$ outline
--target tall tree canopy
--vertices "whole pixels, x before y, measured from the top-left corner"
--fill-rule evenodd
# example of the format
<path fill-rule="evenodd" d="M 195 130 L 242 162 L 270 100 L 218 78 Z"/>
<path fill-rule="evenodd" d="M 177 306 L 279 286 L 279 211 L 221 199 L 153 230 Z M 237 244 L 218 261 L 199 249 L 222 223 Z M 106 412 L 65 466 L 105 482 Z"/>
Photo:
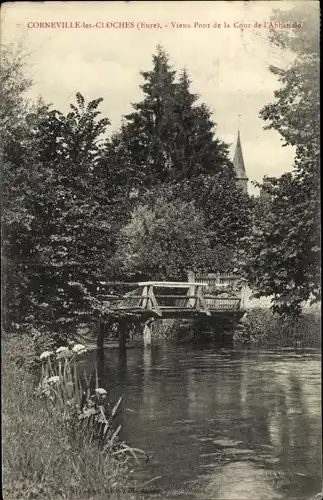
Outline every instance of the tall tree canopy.
<path fill-rule="evenodd" d="M 141 87 L 143 94 L 143 100 L 133 104 L 134 111 L 126 116 L 119 135 L 115 139 L 114 148 L 119 144 L 117 148 L 127 167 L 126 184 L 138 193 L 138 203 L 144 202 L 148 192 L 151 198 L 158 195 L 161 186 L 166 186 L 173 199 L 181 199 L 185 204 L 193 200 L 195 208 L 202 214 L 209 232 L 209 241 L 213 250 L 226 247 L 227 251 L 233 248 L 249 230 L 251 213 L 250 200 L 236 184 L 235 173 L 230 159 L 228 146 L 216 137 L 216 125 L 213 121 L 211 112 L 205 104 L 198 104 L 199 96 L 193 93 L 190 88 L 191 82 L 185 69 L 177 75 L 170 65 L 169 58 L 162 48 L 158 47 L 153 59 L 152 71 L 140 71 L 144 81 Z"/>
<path fill-rule="evenodd" d="M 319 187 L 320 183 L 319 164 L 320 147 L 319 142 L 320 101 L 319 96 L 319 16 L 318 5 L 314 2 L 309 2 L 304 12 L 304 5 L 295 7 L 291 12 L 275 12 L 275 17 L 285 21 L 291 18 L 301 20 L 302 29 L 273 31 L 270 40 L 281 49 L 291 51 L 294 55 L 294 60 L 288 68 L 270 67 L 270 71 L 278 77 L 282 87 L 274 93 L 275 101 L 265 106 L 259 114 L 268 123 L 265 128 L 271 128 L 277 130 L 285 140 L 285 144 L 297 147 L 292 175 L 284 175 L 280 178 L 268 180 L 264 189 L 268 191 L 269 198 L 262 218 L 258 218 L 249 241 L 249 256 L 245 270 L 251 286 L 258 292 L 258 296 L 273 295 L 273 308 L 276 312 L 299 314 L 304 301 L 311 299 L 320 300 L 320 259 L 319 212 L 320 204 Z"/>
<path fill-rule="evenodd" d="M 141 102 L 132 104 L 134 111 L 125 116 L 125 121 L 122 131 L 122 135 L 132 156 L 132 160 L 138 170 L 142 172 L 142 182 L 144 186 L 151 187 L 161 182 L 167 182 L 171 183 L 196 176 L 201 173 L 207 173 L 214 174 L 225 167 L 233 176 L 232 165 L 228 157 L 228 146 L 214 137 L 215 124 L 211 118 L 211 113 L 205 104 L 197 105 L 198 95 L 193 94 L 190 90 L 190 80 L 185 69 L 181 73 L 177 81 L 175 71 L 171 68 L 168 56 L 161 47 L 157 47 L 157 52 L 153 57 L 153 70 L 140 72 L 145 82 L 140 86 L 145 96 Z"/>

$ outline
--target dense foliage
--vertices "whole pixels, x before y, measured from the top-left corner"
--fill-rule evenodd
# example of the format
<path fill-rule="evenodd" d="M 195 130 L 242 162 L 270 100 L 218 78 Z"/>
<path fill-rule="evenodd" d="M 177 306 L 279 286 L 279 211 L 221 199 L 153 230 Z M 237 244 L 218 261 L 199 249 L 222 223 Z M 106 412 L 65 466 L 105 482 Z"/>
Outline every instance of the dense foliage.
<path fill-rule="evenodd" d="M 197 104 L 198 97 L 190 91 L 190 81 L 186 71 L 182 71 L 177 79 L 164 51 L 158 46 L 151 71 L 143 71 L 143 101 L 133 104 L 134 111 L 125 117 L 121 128 L 108 139 L 106 135 L 110 120 L 101 116 L 99 109 L 102 97 L 87 103 L 81 94 L 77 93 L 68 113 L 64 114 L 41 101 L 30 105 L 23 96 L 31 83 L 24 76 L 22 60 L 13 58 L 11 50 L 3 51 L 2 92 L 6 102 L 1 109 L 3 177 L 3 209 L 4 322 L 7 329 L 29 325 L 51 330 L 72 332 L 77 324 L 97 317 L 101 312 L 96 298 L 96 286 L 100 279 L 133 279 L 140 278 L 186 279 L 188 269 L 226 270 L 232 267 L 232 257 L 242 237 L 247 234 L 250 223 L 250 200 L 235 183 L 235 175 L 228 154 L 228 146 L 216 138 L 211 113 L 205 104 Z"/>
<path fill-rule="evenodd" d="M 105 180 L 99 160 L 101 147 L 99 139 L 109 121 L 99 118 L 97 109 L 101 100 L 92 101 L 86 107 L 82 95 L 77 94 L 77 106 L 71 105 L 71 112 L 65 116 L 45 105 L 28 112 L 25 119 L 28 132 L 23 139 L 19 156 L 15 158 L 4 148 L 4 227 L 5 231 L 4 246 L 6 265 L 5 295 L 10 305 L 10 296 L 15 300 L 8 319 L 20 323 L 22 319 L 38 324 L 50 324 L 51 328 L 66 328 L 76 315 L 89 311 L 90 291 L 94 284 L 98 268 L 102 271 L 102 264 L 112 253 L 109 242 L 113 223 L 108 213 L 109 201 L 101 187 Z"/>
<path fill-rule="evenodd" d="M 210 244 L 203 215 L 197 211 L 193 203 L 185 203 L 180 200 L 176 200 L 169 202 L 161 197 L 157 197 L 153 207 L 140 205 L 134 210 L 131 221 L 120 230 L 119 249 L 115 257 L 120 269 L 124 269 L 124 275 L 144 278 L 148 280 L 153 276 L 158 280 L 183 281 L 187 280 L 187 270 L 198 271 L 206 265 L 211 253 Z"/>
<path fill-rule="evenodd" d="M 248 239 L 247 261 L 245 271 L 250 284 L 257 292 L 258 296 L 273 296 L 273 310 L 281 313 L 300 314 L 303 302 L 309 299 L 316 301 L 320 299 L 320 257 L 319 212 L 320 204 L 319 187 L 320 183 L 319 160 L 320 151 L 319 140 L 319 15 L 316 3 L 312 2 L 305 12 L 298 6 L 291 12 L 279 14 L 283 22 L 292 16 L 303 19 L 303 28 L 299 29 L 272 33 L 272 41 L 282 49 L 291 51 L 294 55 L 293 63 L 286 69 L 271 67 L 271 72 L 277 75 L 282 87 L 274 93 L 275 101 L 262 109 L 260 115 L 269 124 L 264 128 L 272 128 L 279 132 L 287 145 L 296 146 L 296 151 L 293 172 L 278 179 L 268 179 L 266 183 L 267 200 L 261 211 L 261 217 L 256 217 L 252 234 Z"/>

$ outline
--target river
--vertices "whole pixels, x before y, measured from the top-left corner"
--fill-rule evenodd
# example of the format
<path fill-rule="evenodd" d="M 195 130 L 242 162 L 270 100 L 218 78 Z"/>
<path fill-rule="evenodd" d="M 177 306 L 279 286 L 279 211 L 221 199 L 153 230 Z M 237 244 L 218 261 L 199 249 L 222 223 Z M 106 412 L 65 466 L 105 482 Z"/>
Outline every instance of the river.
<path fill-rule="evenodd" d="M 131 445 L 143 449 L 152 457 L 134 469 L 134 478 L 138 485 L 155 478 L 148 487 L 169 492 L 166 498 L 205 500 L 286 500 L 307 499 L 321 490 L 321 359 L 319 350 L 225 348 L 215 345 L 162 345 L 144 349 L 140 346 L 128 348 L 125 356 L 112 348 L 104 349 L 105 359 L 99 363 L 100 384 L 108 390 L 110 400 L 115 401 L 123 395 L 123 410 L 119 418 L 122 425 L 121 438 Z M 85 367 L 92 372 L 97 354 L 92 350 L 85 361 Z"/>

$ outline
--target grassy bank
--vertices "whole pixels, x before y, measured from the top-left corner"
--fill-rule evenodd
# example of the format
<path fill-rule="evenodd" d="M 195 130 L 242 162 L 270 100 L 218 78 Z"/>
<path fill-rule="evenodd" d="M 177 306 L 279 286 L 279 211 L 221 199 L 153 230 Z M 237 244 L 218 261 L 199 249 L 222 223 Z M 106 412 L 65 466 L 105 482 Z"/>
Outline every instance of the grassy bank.
<path fill-rule="evenodd" d="M 110 453 L 101 450 L 94 444 L 84 439 L 84 431 L 66 424 L 61 411 L 35 395 L 36 377 L 29 369 L 30 355 L 28 349 L 30 345 L 23 336 L 18 339 L 6 338 L 2 339 L 2 405 L 3 465 L 3 491 L 5 500 L 46 499 L 50 500 L 69 499 L 73 500 L 98 499 L 130 499 L 135 497 L 127 491 L 126 479 L 128 472 L 127 467 Z"/>
<path fill-rule="evenodd" d="M 295 319 L 291 318 L 283 318 L 273 315 L 270 310 L 261 308 L 251 309 L 242 320 L 245 328 L 243 332 L 236 334 L 235 338 L 244 342 L 250 342 L 259 346 L 311 347 L 319 347 L 321 343 L 321 318 L 319 312 L 306 312 L 300 317 Z"/>

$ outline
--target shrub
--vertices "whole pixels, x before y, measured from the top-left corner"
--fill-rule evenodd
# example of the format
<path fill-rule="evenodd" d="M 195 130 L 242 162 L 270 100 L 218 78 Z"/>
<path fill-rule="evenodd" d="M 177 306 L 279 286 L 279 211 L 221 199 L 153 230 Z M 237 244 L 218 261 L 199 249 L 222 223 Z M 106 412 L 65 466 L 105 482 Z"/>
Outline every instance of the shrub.
<path fill-rule="evenodd" d="M 52 351 L 62 345 L 67 346 L 73 343 L 66 334 L 51 332 L 45 329 L 37 329 L 31 326 L 26 329 L 26 333 L 17 332 L 8 334 L 7 339 L 11 341 L 5 343 L 6 345 L 6 355 L 13 361 L 29 370 L 33 371 L 39 367 L 40 367 L 40 354 L 45 351 Z"/>
<path fill-rule="evenodd" d="M 241 333 L 243 338 L 259 345 L 295 346 L 310 347 L 320 346 L 320 315 L 313 313 L 306 313 L 302 316 L 298 318 L 285 317 L 280 317 L 273 314 L 270 310 L 260 308 L 250 310 L 247 315 L 243 320 L 245 327 L 245 331 Z"/>

